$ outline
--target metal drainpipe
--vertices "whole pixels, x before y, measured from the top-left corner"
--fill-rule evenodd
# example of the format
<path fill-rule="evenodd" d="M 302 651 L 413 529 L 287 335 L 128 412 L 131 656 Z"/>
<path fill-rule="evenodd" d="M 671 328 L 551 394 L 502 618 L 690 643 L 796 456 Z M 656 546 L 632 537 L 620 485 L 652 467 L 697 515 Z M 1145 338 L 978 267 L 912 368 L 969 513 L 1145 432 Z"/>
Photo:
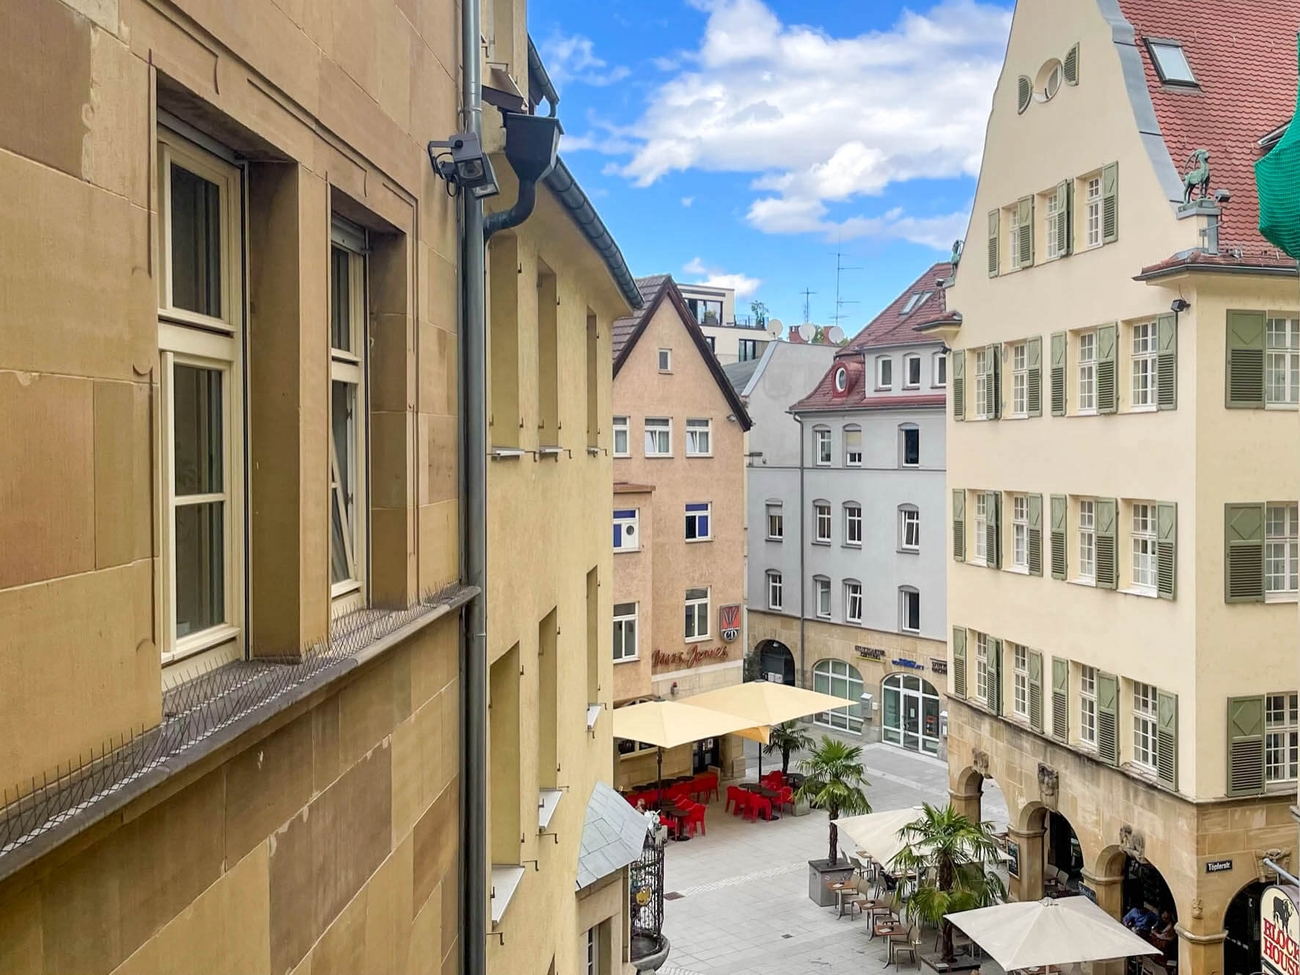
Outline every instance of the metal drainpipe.
<path fill-rule="evenodd" d="M 462 682 L 461 849 L 463 919 L 461 972 L 465 975 L 486 975 L 486 941 L 488 933 L 488 893 L 487 724 L 487 452 L 485 250 L 483 203 L 471 194 L 461 193 L 462 286 L 464 298 L 461 334 L 462 362 L 463 485 L 465 582 L 480 589 L 464 610 L 462 641 Z M 462 121 L 465 130 L 481 137 L 482 122 L 479 2 L 461 3 Z"/>
<path fill-rule="evenodd" d="M 805 448 L 804 423 L 801 417 L 795 416 L 799 428 L 799 509 L 797 518 L 799 547 L 799 578 L 800 588 L 799 611 L 800 615 L 799 624 L 799 682 L 801 686 L 807 687 L 807 679 L 805 649 L 805 625 L 806 613 L 805 604 L 806 596 L 804 519 L 805 515 L 805 463 L 804 454 Z"/>

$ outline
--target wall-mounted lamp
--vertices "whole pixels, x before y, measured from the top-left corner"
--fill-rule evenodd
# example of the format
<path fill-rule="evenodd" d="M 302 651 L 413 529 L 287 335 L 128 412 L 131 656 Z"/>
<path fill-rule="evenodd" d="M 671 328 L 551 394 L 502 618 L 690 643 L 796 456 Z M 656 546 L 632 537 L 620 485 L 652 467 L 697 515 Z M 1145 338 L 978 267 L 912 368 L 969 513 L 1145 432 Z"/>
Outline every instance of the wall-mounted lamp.
<path fill-rule="evenodd" d="M 733 422 L 733 423 L 737 422 L 737 418 L 735 414 L 727 414 L 726 418 L 728 422 Z"/>
<path fill-rule="evenodd" d="M 670 688 L 670 695 L 676 696 L 678 692 L 678 681 L 673 681 Z"/>
<path fill-rule="evenodd" d="M 1191 306 L 1189 302 L 1180 297 L 1173 300 L 1170 307 L 1175 314 L 1180 314 L 1187 311 Z"/>

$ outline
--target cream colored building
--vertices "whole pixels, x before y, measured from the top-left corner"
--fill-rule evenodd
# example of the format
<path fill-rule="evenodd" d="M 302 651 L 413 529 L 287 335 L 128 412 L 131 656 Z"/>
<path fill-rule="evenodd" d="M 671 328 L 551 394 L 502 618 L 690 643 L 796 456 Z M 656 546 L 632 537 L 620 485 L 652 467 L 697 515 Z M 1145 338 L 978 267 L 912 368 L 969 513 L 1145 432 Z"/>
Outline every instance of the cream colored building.
<path fill-rule="evenodd" d="M 678 287 L 691 316 L 699 326 L 710 349 L 722 364 L 757 360 L 773 337 L 766 329 L 753 324 L 748 315 L 737 320 L 735 312 L 735 289 L 699 284 L 679 284 Z"/>
<path fill-rule="evenodd" d="M 1046 876 L 1094 898 L 1117 917 L 1139 901 L 1175 915 L 1180 972 L 1209 973 L 1258 970 L 1258 899 L 1266 854 L 1295 870 L 1297 745 L 1296 376 L 1300 370 L 1300 308 L 1295 267 L 1259 238 L 1252 165 L 1269 133 L 1291 113 L 1295 76 L 1293 42 L 1300 13 L 1292 3 L 1236 1 L 1195 10 L 1169 0 L 1020 1 L 993 106 L 966 254 L 948 294 L 951 388 L 948 432 L 950 685 L 949 762 L 953 802 L 974 816 L 985 778 L 1005 792 L 1019 864 L 1011 892 L 1021 900 L 1042 896 Z M 1209 197 L 1186 202 L 1180 171 L 1198 148 L 1209 151 Z M 1230 41 L 1214 34 L 1221 23 L 1234 24 Z"/>
<path fill-rule="evenodd" d="M 457 6 L 448 0 L 286 5 L 264 0 L 15 0 L 5 6 L 4 57 L 12 104 L 0 125 L 0 416 L 0 822 L 0 972 L 462 972 L 461 608 L 476 592 L 461 584 L 457 204 L 431 172 L 426 144 L 458 130 L 460 62 Z M 494 812 L 513 804 L 519 832 L 492 836 L 495 859 L 529 868 L 487 949 L 494 972 L 581 972 L 591 950 L 605 971 L 624 970 L 627 900 L 622 870 L 578 885 L 578 849 L 589 798 L 610 778 L 609 545 L 591 514 L 609 503 L 609 323 L 630 308 L 621 257 L 602 258 L 573 212 L 581 197 L 557 168 L 529 222 L 492 246 L 515 251 L 529 278 L 507 276 L 528 324 L 520 333 L 519 418 L 565 421 L 560 440 L 523 430 L 523 445 L 561 444 L 566 454 L 493 462 L 490 621 L 495 656 L 515 668 L 494 680 L 494 739 L 516 731 L 510 761 L 492 763 Z M 495 0 L 484 52 L 530 89 L 523 2 Z M 536 359 L 540 253 L 559 301 L 548 358 Z M 539 788 L 567 788 L 544 833 L 537 822 Z M 495 274 L 493 341 L 510 303 Z M 508 161 L 495 155 L 504 201 L 514 200 Z M 547 375 L 559 393 L 552 413 L 538 412 Z"/>
<path fill-rule="evenodd" d="M 615 705 L 653 697 L 678 700 L 742 680 L 744 557 L 744 438 L 750 419 L 669 275 L 638 279 L 644 305 L 638 313 L 613 324 L 614 601 L 613 610 Z M 718 765 L 728 775 L 744 766 L 740 740 L 728 737 L 664 752 L 663 773 L 668 778 Z M 619 741 L 615 781 L 621 787 L 652 782 L 656 774 L 656 750 Z"/>

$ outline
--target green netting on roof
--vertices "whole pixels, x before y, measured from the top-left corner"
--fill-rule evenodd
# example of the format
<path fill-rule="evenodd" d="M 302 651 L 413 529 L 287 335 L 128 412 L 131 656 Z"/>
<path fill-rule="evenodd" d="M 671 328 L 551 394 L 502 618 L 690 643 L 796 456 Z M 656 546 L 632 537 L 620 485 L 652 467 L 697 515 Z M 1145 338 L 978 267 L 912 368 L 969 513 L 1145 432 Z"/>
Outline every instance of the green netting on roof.
<path fill-rule="evenodd" d="M 1300 92 L 1297 93 L 1297 112 L 1281 140 L 1268 154 L 1255 164 L 1257 187 L 1260 206 L 1260 230 L 1264 237 L 1292 257 L 1300 258 Z"/>

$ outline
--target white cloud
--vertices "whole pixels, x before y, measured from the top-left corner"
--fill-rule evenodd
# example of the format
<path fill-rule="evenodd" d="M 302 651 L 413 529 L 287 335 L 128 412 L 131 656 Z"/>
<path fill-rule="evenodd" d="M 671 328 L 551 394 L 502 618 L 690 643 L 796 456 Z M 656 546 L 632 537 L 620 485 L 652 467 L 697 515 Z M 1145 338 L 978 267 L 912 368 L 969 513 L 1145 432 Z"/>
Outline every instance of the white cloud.
<path fill-rule="evenodd" d="M 541 52 L 551 79 L 558 85 L 571 81 L 601 87 L 613 84 L 624 79 L 631 73 L 626 66 L 611 66 L 604 60 L 595 56 L 593 42 L 581 34 L 567 35 L 556 33 L 543 42 Z"/>
<path fill-rule="evenodd" d="M 683 196 L 680 201 L 682 206 L 688 208 L 692 206 L 694 198 L 690 196 Z"/>
<path fill-rule="evenodd" d="M 705 264 L 701 258 L 697 256 L 683 266 L 682 272 L 700 280 L 690 282 L 707 286 L 734 289 L 736 299 L 742 299 L 754 293 L 762 283 L 761 279 L 753 278 L 740 273 L 727 273 Z"/>
<path fill-rule="evenodd" d="M 965 219 L 957 214 L 922 218 L 895 213 L 829 222 L 826 204 L 879 196 L 909 180 L 977 175 L 991 94 L 997 80 L 1010 23 L 1010 10 L 979 0 L 941 0 L 924 14 L 905 10 L 889 29 L 838 39 L 812 27 L 785 24 L 760 0 L 690 0 L 709 15 L 699 49 L 682 57 L 683 67 L 653 91 L 643 117 L 620 137 L 636 145 L 620 172 L 643 187 L 674 171 L 691 169 L 754 174 L 749 223 L 766 232 L 886 236 L 933 243 L 964 233 Z"/>

